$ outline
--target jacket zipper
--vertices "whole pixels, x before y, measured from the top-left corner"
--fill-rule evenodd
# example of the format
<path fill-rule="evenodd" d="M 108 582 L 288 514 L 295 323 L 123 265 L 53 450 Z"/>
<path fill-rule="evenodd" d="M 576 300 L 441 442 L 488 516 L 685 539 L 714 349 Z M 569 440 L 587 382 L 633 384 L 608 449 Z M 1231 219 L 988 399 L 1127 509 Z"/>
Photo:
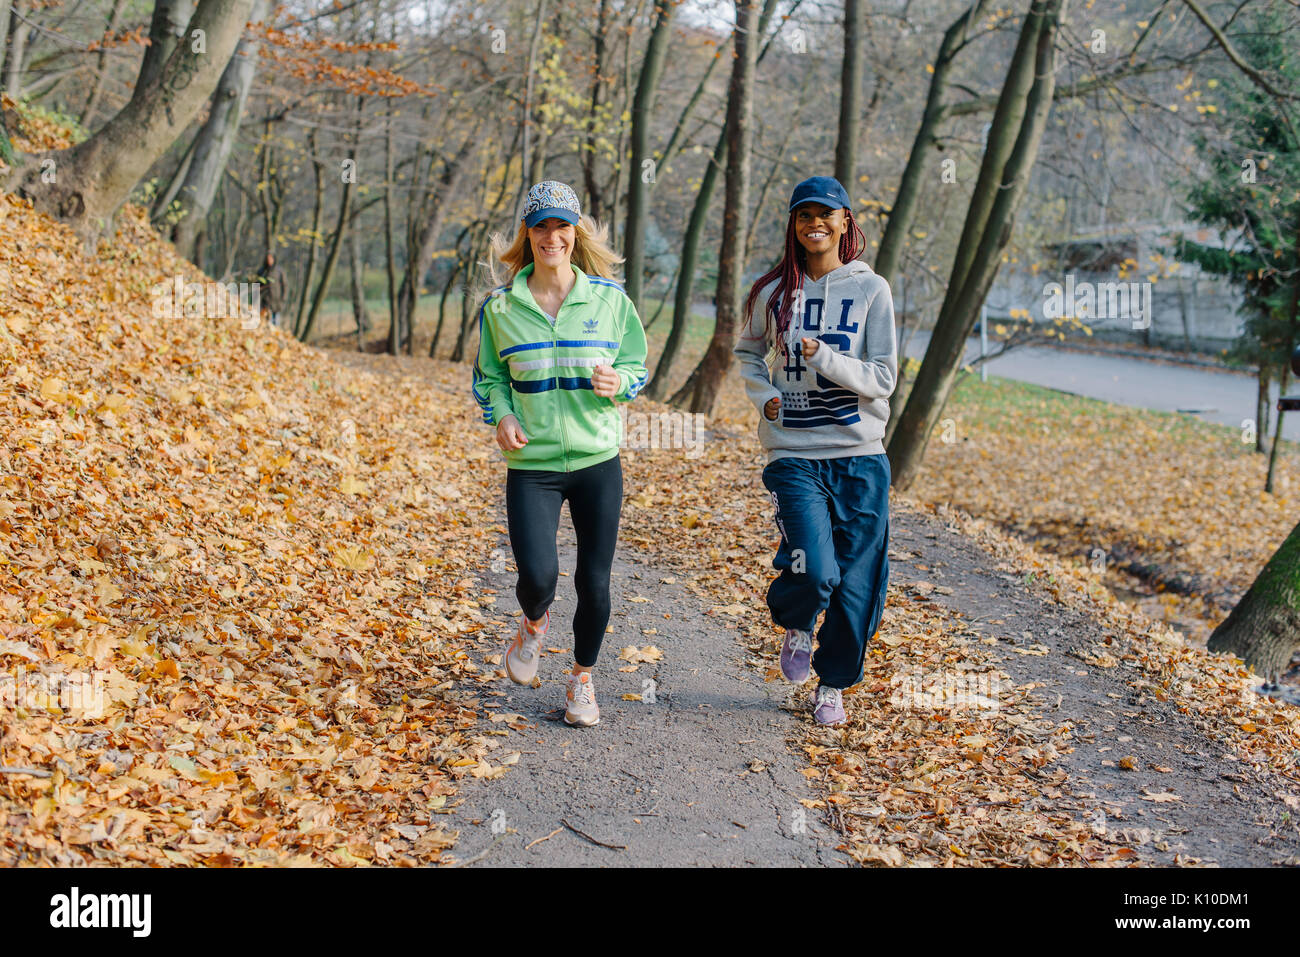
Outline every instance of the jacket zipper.
<path fill-rule="evenodd" d="M 569 472 L 569 444 L 567 438 L 567 431 L 564 424 L 564 417 L 559 387 L 558 338 L 559 313 L 563 311 L 563 302 L 557 312 L 554 324 L 542 312 L 539 307 L 534 307 L 526 303 L 522 303 L 530 308 L 541 321 L 552 330 L 553 347 L 551 356 L 555 363 L 552 370 L 556 381 L 556 387 L 552 392 L 556 395 L 553 403 L 556 413 L 556 418 L 560 425 L 562 462 L 565 473 Z"/>

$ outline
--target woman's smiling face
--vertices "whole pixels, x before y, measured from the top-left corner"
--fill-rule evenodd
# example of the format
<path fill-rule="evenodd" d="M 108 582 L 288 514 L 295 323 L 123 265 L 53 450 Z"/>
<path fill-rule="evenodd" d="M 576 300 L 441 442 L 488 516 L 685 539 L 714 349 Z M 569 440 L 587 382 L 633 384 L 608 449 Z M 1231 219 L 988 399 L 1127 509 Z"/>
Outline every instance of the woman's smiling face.
<path fill-rule="evenodd" d="M 811 254 L 825 253 L 837 248 L 840 241 L 848 230 L 848 222 L 843 208 L 833 209 L 822 204 L 809 202 L 798 207 L 795 211 L 795 227 L 797 239 L 807 252 Z"/>
<path fill-rule="evenodd" d="M 535 262 L 553 268 L 558 268 L 569 264 L 576 239 L 576 231 L 573 225 L 557 218 L 548 218 L 529 228 L 529 237 Z"/>

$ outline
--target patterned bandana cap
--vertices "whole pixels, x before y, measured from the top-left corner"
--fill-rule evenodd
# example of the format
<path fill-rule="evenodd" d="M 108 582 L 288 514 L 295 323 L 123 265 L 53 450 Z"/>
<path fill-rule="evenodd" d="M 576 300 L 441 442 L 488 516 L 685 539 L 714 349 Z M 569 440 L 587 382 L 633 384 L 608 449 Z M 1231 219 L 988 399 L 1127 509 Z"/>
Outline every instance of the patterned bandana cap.
<path fill-rule="evenodd" d="M 521 218 L 525 226 L 531 228 L 547 218 L 557 218 L 571 224 L 577 224 L 581 213 L 578 197 L 571 187 L 563 183 L 555 181 L 545 181 L 532 186 L 528 192 L 521 214 Z"/>

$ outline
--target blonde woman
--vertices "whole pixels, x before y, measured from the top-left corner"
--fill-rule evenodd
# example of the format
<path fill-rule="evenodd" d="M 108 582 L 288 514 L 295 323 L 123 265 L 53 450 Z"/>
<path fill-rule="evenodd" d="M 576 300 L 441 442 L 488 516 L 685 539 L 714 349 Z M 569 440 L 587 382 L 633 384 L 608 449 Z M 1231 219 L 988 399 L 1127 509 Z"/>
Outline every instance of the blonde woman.
<path fill-rule="evenodd" d="M 600 720 L 592 675 L 610 615 L 610 576 L 621 510 L 622 476 L 619 454 L 622 422 L 615 403 L 631 401 L 646 384 L 646 339 L 638 313 L 620 285 L 612 280 L 613 268 L 622 261 L 606 243 L 607 232 L 582 214 L 576 193 L 564 183 L 551 181 L 535 184 L 528 192 L 513 242 L 496 239 L 493 252 L 510 269 L 510 281 L 491 292 L 479 312 L 480 344 L 471 387 L 507 463 L 506 496 L 509 536 L 518 571 L 516 593 L 522 612 L 518 629 L 503 658 L 509 678 L 524 685 L 535 678 L 543 638 L 550 634 L 549 606 L 553 603 L 559 573 L 556 540 L 561 504 L 568 499 L 577 540 L 577 565 L 574 577 L 578 603 L 573 619 L 574 664 L 567 680 L 565 721 L 572 725 L 592 726 Z"/>

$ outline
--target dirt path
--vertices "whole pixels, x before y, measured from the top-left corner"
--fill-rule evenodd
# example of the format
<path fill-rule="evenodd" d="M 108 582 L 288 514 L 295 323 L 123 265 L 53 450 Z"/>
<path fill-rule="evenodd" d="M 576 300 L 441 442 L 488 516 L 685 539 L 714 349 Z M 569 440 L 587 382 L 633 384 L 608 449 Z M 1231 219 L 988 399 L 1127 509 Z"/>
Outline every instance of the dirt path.
<path fill-rule="evenodd" d="M 551 866 L 828 865 L 849 863 L 834 847 L 838 838 L 798 800 L 816 798 L 786 745 L 798 718 L 782 709 L 790 690 L 784 684 L 768 683 L 742 661 L 743 649 L 676 581 L 676 575 L 619 556 L 612 575 L 614 611 L 595 677 L 602 722 L 592 728 L 571 728 L 562 721 L 565 671 L 572 665 L 569 621 L 576 603 L 571 578 L 575 551 L 567 507 L 561 518 L 560 547 L 562 578 L 552 614 L 553 643 L 566 653 L 544 654 L 539 671 L 541 688 L 521 687 L 501 678 L 498 697 L 484 697 L 486 708 L 522 715 L 531 727 L 509 736 L 503 750 L 522 750 L 517 766 L 500 779 L 464 783 L 454 822 L 461 832 L 455 851 L 459 860 L 494 866 L 541 864 Z M 500 653 L 515 626 L 514 565 L 508 572 L 485 576 L 485 583 L 498 592 L 502 640 L 484 654 Z M 622 674 L 621 648 L 657 646 L 664 658 Z"/>
<path fill-rule="evenodd" d="M 1300 829 L 1294 807 L 1300 807 L 1300 787 L 1275 775 L 1258 772 L 1232 755 L 1177 706 L 1127 684 L 1128 668 L 1096 668 L 1071 655 L 1092 646 L 1105 632 L 1092 617 L 1060 606 L 1014 576 L 995 571 L 996 563 L 984 549 L 935 518 L 911 508 L 894 508 L 890 549 L 915 556 L 892 564 L 891 581 L 898 585 L 921 580 L 952 589 L 952 594 L 932 593 L 932 599 L 976 621 L 975 627 L 1000 641 L 993 647 L 1002 667 L 1015 683 L 1038 682 L 1035 694 L 1047 702 L 1045 714 L 1060 722 L 1071 721 L 1075 729 L 1056 764 L 1068 772 L 1075 799 L 1059 805 L 1094 824 L 1125 835 L 1146 863 L 1170 864 L 1192 858 L 1225 866 L 1300 865 Z M 1147 800 L 1143 792 L 1178 795 L 1179 800 L 1166 803 Z M 1131 754 L 1138 770 L 1123 770 L 1118 762 Z M 1048 654 L 1022 653 L 1035 644 L 1048 647 Z"/>

